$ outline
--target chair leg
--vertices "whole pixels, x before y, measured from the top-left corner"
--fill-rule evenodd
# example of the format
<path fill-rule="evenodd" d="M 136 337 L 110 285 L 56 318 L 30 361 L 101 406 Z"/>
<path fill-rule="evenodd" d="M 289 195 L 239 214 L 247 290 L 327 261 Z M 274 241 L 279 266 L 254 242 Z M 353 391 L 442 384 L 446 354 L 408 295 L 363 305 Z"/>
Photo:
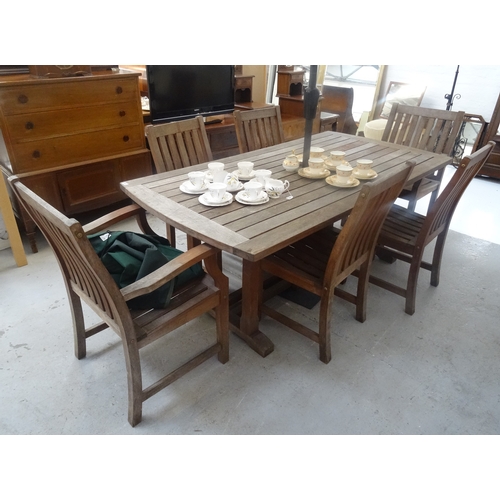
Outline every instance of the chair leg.
<path fill-rule="evenodd" d="M 68 285 L 68 295 L 73 322 L 74 340 L 74 345 L 75 355 L 77 359 L 82 359 L 86 357 L 86 339 L 85 324 L 81 300 L 79 296 L 74 293 Z"/>
<path fill-rule="evenodd" d="M 405 312 L 410 315 L 413 315 L 415 311 L 416 297 L 416 292 L 418 281 L 419 272 L 423 254 L 423 249 L 422 251 L 414 254 L 411 262 L 408 277 L 406 292 Z"/>
<path fill-rule="evenodd" d="M 124 343 L 124 350 L 127 373 L 128 389 L 128 420 L 131 426 L 134 427 L 142 421 L 142 408 L 143 398 L 141 365 L 139 352 L 135 343 L 133 346 L 127 345 Z"/>
<path fill-rule="evenodd" d="M 441 263 L 447 234 L 447 230 L 445 230 L 437 237 L 434 250 L 432 262 L 431 277 L 430 282 L 431 286 L 437 287 L 439 284 Z"/>
<path fill-rule="evenodd" d="M 360 270 L 358 276 L 358 281 L 356 301 L 356 320 L 363 323 L 366 319 L 366 304 L 368 292 L 369 272 L 371 262 L 371 258 L 361 265 Z"/>
<path fill-rule="evenodd" d="M 318 329 L 319 337 L 319 358 L 323 363 L 328 364 L 331 360 L 331 337 L 330 332 L 331 324 L 332 304 L 334 295 L 333 291 L 329 297 L 322 296 L 321 298 Z"/>

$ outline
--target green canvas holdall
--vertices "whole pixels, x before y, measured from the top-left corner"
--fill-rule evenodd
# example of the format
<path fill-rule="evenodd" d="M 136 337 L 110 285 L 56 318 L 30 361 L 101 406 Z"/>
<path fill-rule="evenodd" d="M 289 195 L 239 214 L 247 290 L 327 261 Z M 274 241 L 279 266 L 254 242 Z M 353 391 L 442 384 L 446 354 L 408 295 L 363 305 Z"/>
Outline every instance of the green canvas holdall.
<path fill-rule="evenodd" d="M 173 247 L 167 239 L 160 236 L 154 236 L 126 231 L 105 231 L 89 236 L 88 238 L 100 259 L 120 289 L 129 285 L 149 274 L 184 252 Z M 197 263 L 176 277 L 156 290 L 146 295 L 132 299 L 128 303 L 130 309 L 139 310 L 155 308 L 159 309 L 167 307 L 174 290 L 191 280 L 204 274 L 201 263 Z"/>

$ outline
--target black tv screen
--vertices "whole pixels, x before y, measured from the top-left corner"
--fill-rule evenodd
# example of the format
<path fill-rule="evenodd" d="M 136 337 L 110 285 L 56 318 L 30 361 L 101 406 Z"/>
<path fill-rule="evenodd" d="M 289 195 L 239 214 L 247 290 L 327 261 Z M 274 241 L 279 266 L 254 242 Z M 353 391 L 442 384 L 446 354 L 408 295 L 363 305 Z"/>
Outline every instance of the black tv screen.
<path fill-rule="evenodd" d="M 147 65 L 146 69 L 148 82 L 149 104 L 152 124 L 190 118 L 199 115 L 207 116 L 217 114 L 232 113 L 234 109 L 234 66 L 228 65 L 208 65 L 204 66 L 174 65 Z"/>

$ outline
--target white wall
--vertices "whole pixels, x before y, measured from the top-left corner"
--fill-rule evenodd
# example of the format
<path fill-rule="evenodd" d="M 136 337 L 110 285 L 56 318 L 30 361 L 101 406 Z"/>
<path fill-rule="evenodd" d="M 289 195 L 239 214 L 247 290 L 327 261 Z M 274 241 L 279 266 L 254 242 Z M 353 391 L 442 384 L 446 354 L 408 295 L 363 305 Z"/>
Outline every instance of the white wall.
<path fill-rule="evenodd" d="M 500 92 L 500 66 L 470 65 L 461 65 L 460 67 L 454 94 L 460 94 L 462 98 L 454 100 L 452 111 L 465 111 L 466 113 L 482 115 L 488 123 Z M 386 69 L 382 83 L 381 90 L 385 95 L 390 81 L 396 81 L 414 84 L 421 83 L 427 87 L 422 101 L 421 106 L 439 109 L 446 109 L 447 101 L 443 96 L 450 94 L 457 69 L 457 65 L 388 65 Z"/>

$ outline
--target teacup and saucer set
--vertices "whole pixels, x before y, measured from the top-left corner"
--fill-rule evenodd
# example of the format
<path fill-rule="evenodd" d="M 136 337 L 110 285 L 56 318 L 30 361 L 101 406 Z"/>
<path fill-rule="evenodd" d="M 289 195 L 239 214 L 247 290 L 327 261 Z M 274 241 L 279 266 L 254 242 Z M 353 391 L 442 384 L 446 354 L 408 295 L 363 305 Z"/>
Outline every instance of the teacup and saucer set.
<path fill-rule="evenodd" d="M 340 165 L 345 161 L 346 153 L 342 151 L 331 151 L 330 156 L 325 159 L 325 166 L 331 170 L 336 170 L 336 167 Z"/>
<path fill-rule="evenodd" d="M 200 194 L 205 192 L 208 188 L 208 182 L 206 178 L 206 173 L 201 171 L 188 172 L 188 180 L 184 182 L 180 185 L 180 190 L 187 194 Z"/>
<path fill-rule="evenodd" d="M 218 207 L 228 205 L 233 201 L 233 195 L 227 191 L 227 187 L 226 183 L 222 182 L 213 182 L 208 184 L 208 191 L 202 194 L 198 199 L 201 204 L 206 206 L 213 207 Z"/>
<path fill-rule="evenodd" d="M 310 157 L 308 167 L 305 167 L 298 170 L 300 176 L 312 179 L 322 179 L 328 177 L 330 174 L 330 169 L 326 168 L 324 163 L 324 159 L 320 157 Z"/>
<path fill-rule="evenodd" d="M 237 163 L 237 169 L 232 173 L 237 176 L 239 180 L 252 180 L 255 176 L 254 163 L 250 161 L 241 161 Z"/>
<path fill-rule="evenodd" d="M 376 171 L 372 169 L 373 161 L 368 159 L 358 159 L 357 162 L 356 168 L 353 169 L 353 176 L 358 179 L 364 180 L 368 180 L 375 179 L 378 175 Z"/>
<path fill-rule="evenodd" d="M 244 184 L 244 189 L 238 192 L 235 196 L 236 201 L 243 204 L 248 205 L 259 205 L 265 203 L 269 201 L 269 197 L 262 183 L 255 181 L 250 181 Z"/>
<path fill-rule="evenodd" d="M 361 182 L 353 176 L 353 168 L 347 161 L 336 167 L 336 175 L 332 175 L 326 178 L 326 182 L 331 185 L 335 187 L 344 188 L 350 188 L 358 186 Z"/>

